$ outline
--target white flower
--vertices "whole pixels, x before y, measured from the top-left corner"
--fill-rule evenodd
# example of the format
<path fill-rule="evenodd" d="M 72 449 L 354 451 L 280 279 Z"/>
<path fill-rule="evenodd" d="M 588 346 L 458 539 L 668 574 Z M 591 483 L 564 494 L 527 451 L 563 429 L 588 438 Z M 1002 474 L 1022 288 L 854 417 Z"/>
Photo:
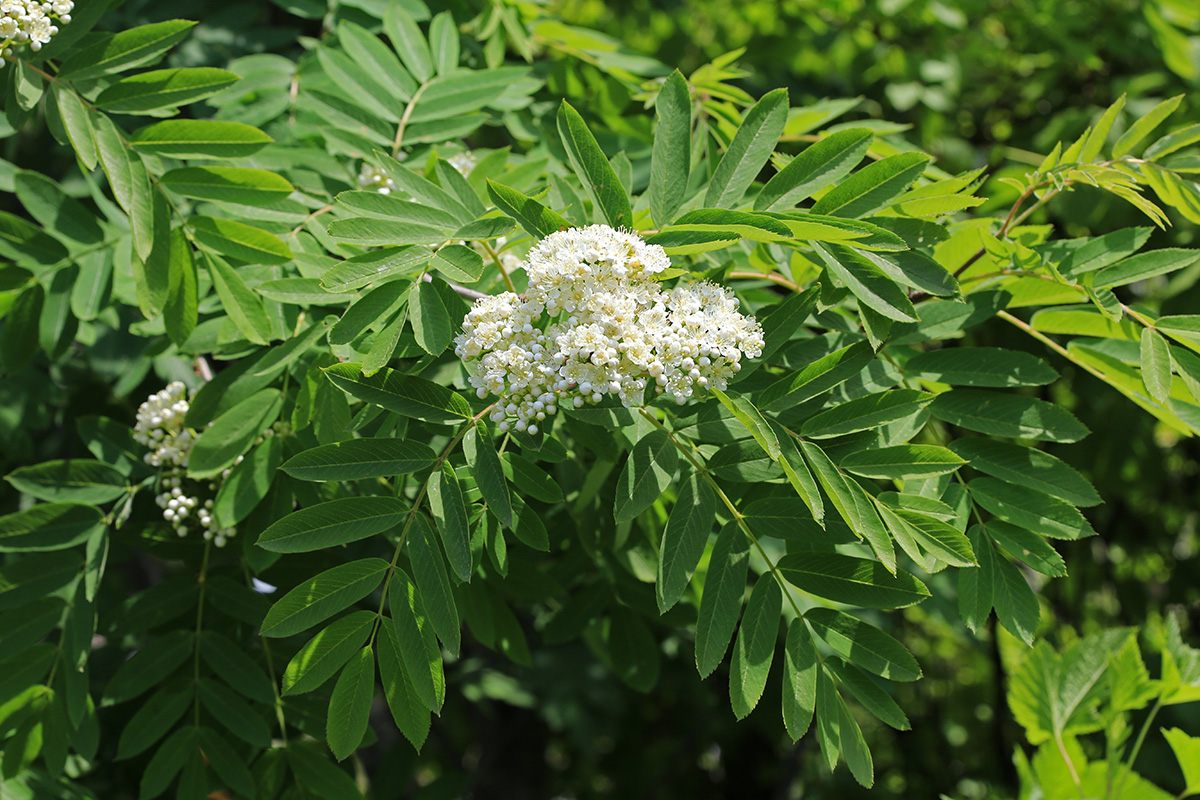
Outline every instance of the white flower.
<path fill-rule="evenodd" d="M 535 423 L 555 413 L 563 401 L 576 408 L 614 394 L 626 407 L 641 405 L 648 385 L 682 403 L 700 389 L 725 388 L 730 377 L 741 369 L 741 358 L 760 356 L 763 345 L 761 326 L 738 311 L 738 300 L 727 289 L 708 282 L 681 286 L 666 292 L 650 277 L 668 268 L 669 258 L 661 247 L 646 244 L 639 236 L 601 225 L 552 233 L 530 251 L 524 266 L 530 285 L 523 299 L 512 292 L 478 299 L 464 319 L 462 332 L 456 339 L 456 352 L 466 363 L 479 398 L 497 394 L 501 399 L 491 417 L 501 431 L 538 429 Z"/>
<path fill-rule="evenodd" d="M 476 165 L 476 157 L 469 151 L 465 151 L 451 156 L 448 160 L 448 164 L 464 176 L 468 176 Z"/>
<path fill-rule="evenodd" d="M 0 56 L 6 55 L 10 46 L 28 45 L 35 52 L 50 41 L 59 30 L 57 23 L 65 24 L 70 22 L 74 4 L 71 0 L 49 0 L 45 3 L 32 0 L 0 0 Z"/>

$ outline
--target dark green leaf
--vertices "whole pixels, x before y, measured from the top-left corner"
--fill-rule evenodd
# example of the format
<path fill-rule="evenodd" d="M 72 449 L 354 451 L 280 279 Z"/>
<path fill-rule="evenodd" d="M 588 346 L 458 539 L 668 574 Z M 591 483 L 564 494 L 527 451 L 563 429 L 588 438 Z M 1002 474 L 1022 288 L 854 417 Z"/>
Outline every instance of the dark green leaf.
<path fill-rule="evenodd" d="M 285 696 L 309 692 L 319 688 L 351 659 L 362 648 L 368 637 L 376 619 L 374 612 L 359 610 L 339 619 L 323 630 L 306 643 L 287 665 L 282 680 L 282 691 Z"/>
<path fill-rule="evenodd" d="M 380 584 L 389 568 L 388 562 L 375 558 L 367 558 L 333 567 L 298 585 L 273 604 L 262 623 L 260 634 L 264 636 L 285 637 L 304 631 L 353 605 L 373 592 Z"/>
<path fill-rule="evenodd" d="M 758 703 L 766 683 L 774 653 L 782 607 L 782 589 L 769 573 L 757 578 L 747 604 L 734 646 L 730 667 L 730 699 L 735 718 L 741 719 L 748 715 Z"/>
<path fill-rule="evenodd" d="M 270 525 L 259 537 L 257 544 L 267 550 L 282 553 L 309 552 L 352 542 L 381 533 L 400 523 L 408 513 L 408 506 L 398 498 L 383 496 L 364 496 L 340 498 L 300 509 Z"/>
<path fill-rule="evenodd" d="M 920 602 L 931 593 L 917 578 L 903 572 L 893 575 L 879 562 L 833 553 L 806 553 L 785 555 L 777 564 L 777 568 L 789 582 L 801 589 L 823 598 L 852 605 L 875 608 L 903 608 Z"/>

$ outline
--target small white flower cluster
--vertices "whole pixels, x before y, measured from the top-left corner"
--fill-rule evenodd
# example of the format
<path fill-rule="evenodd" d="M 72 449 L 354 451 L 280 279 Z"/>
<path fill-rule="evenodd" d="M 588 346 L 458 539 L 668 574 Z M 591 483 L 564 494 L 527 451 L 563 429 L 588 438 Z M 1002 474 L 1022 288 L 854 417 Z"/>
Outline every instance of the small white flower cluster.
<path fill-rule="evenodd" d="M 7 55 L 10 47 L 27 45 L 35 52 L 40 50 L 43 45 L 48 44 L 59 29 L 55 22 L 65 24 L 70 22 L 75 3 L 70 0 L 48 0 L 44 3 L 33 0 L 0 0 L 0 57 Z"/>
<path fill-rule="evenodd" d="M 388 195 L 397 189 L 395 182 L 380 168 L 369 163 L 364 163 L 361 169 L 358 180 L 359 186 L 364 189 L 373 189 L 381 194 Z"/>
<path fill-rule="evenodd" d="M 662 247 L 646 244 L 639 236 L 600 224 L 552 233 L 530 251 L 524 265 L 530 286 L 523 297 L 510 292 L 478 299 L 463 321 L 463 331 L 456 339 L 456 352 L 466 363 L 479 398 L 496 395 L 502 398 L 491 418 L 500 428 L 537 433 L 539 423 L 565 402 L 577 407 L 615 394 L 627 408 L 641 404 L 648 384 L 682 404 L 698 389 L 725 388 L 730 377 L 741 369 L 741 359 L 760 356 L 764 344 L 760 324 L 738 312 L 739 301 L 725 288 L 706 282 L 665 290 L 651 277 L 669 268 L 669 259 Z"/>
<path fill-rule="evenodd" d="M 469 175 L 476 165 L 477 161 L 474 155 L 471 151 L 467 150 L 460 153 L 454 154 L 447 160 L 450 166 L 452 167 L 465 177 Z"/>

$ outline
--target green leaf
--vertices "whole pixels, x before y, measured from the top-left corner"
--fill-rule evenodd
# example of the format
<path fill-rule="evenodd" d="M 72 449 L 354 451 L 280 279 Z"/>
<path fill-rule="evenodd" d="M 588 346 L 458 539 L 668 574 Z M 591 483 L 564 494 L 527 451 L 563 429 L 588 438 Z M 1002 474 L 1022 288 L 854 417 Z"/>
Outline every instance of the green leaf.
<path fill-rule="evenodd" d="M 981 438 L 963 438 L 951 443 L 950 449 L 971 462 L 972 468 L 1012 484 L 1026 487 L 1055 497 L 1077 506 L 1093 506 L 1101 503 L 1101 498 L 1088 480 L 1079 472 L 1056 457 L 1042 451 L 1016 444 Z"/>
<path fill-rule="evenodd" d="M 428 44 L 416 22 L 402 4 L 392 3 L 387 6 L 383 19 L 384 23 L 384 30 L 404 65 L 417 81 L 424 83 L 432 77 L 434 70 L 432 59 Z"/>
<path fill-rule="evenodd" d="M 842 469 L 864 477 L 886 479 L 920 479 L 952 473 L 967 462 L 950 450 L 940 446 L 907 444 L 888 447 L 867 449 L 852 453 L 843 458 L 840 464 Z"/>
<path fill-rule="evenodd" d="M 1183 95 L 1177 95 L 1156 105 L 1151 111 L 1133 123 L 1114 145 L 1112 152 L 1112 159 L 1118 159 L 1129 153 L 1155 128 L 1173 113 L 1183 99 Z"/>
<path fill-rule="evenodd" d="M 338 760 L 344 760 L 358 748 L 366 734 L 374 691 L 374 653 L 369 644 L 348 662 L 341 672 L 331 697 L 327 717 L 326 737 L 332 752 Z"/>
<path fill-rule="evenodd" d="M 93 214 L 80 203 L 66 194 L 56 182 L 36 172 L 21 170 L 15 173 L 13 180 L 14 188 L 18 199 L 28 212 L 41 224 L 62 238 L 66 238 L 83 245 L 97 245 L 103 241 L 104 233 Z"/>
<path fill-rule="evenodd" d="M 677 457 L 676 450 L 667 433 L 656 429 L 640 439 L 634 446 L 618 478 L 614 511 L 614 518 L 618 523 L 632 520 L 655 502 L 671 482 L 677 467 Z"/>
<path fill-rule="evenodd" d="M 749 400 L 735 392 L 724 392 L 715 388 L 711 391 L 733 415 L 751 434 L 760 447 L 774 460 L 779 460 L 781 456 L 780 444 L 774 431 L 767 421 Z"/>
<path fill-rule="evenodd" d="M 749 542 L 735 522 L 729 522 L 721 529 L 714 545 L 705 577 L 696 626 L 695 656 L 697 668 L 701 678 L 707 678 L 723 660 L 736 626 L 744 595 L 749 565 Z"/>
<path fill-rule="evenodd" d="M 436 288 L 430 283 L 419 279 L 411 286 L 408 304 L 409 316 L 418 345 L 428 353 L 435 356 L 441 354 L 449 345 L 453 335 L 449 316 Z"/>
<path fill-rule="evenodd" d="M 476 425 L 469 430 L 463 440 L 463 448 L 468 468 L 478 487 L 489 510 L 504 527 L 511 528 L 513 524 L 513 513 L 509 490 L 497 452 L 491 438 Z"/>
<path fill-rule="evenodd" d="M 290 742 L 284 749 L 290 769 L 296 781 L 306 794 L 326 800 L 361 800 L 362 796 L 351 776 L 334 765 L 325 755 L 323 750 L 302 742 Z"/>
<path fill-rule="evenodd" d="M 457 656 L 460 648 L 460 618 L 446 573 L 440 549 L 434 540 L 431 528 L 424 515 L 418 513 L 413 519 L 407 542 L 413 578 L 426 609 L 430 623 L 439 640 L 451 655 Z"/>
<path fill-rule="evenodd" d="M 188 20 L 175 19 L 132 28 L 103 39 L 89 47 L 76 50 L 60 67 L 57 77 L 77 81 L 117 72 L 134 67 L 155 63 L 171 48 L 185 38 L 196 23 Z"/>
<path fill-rule="evenodd" d="M 426 445 L 414 441 L 395 439 L 354 439 L 320 446 L 301 452 L 284 463 L 280 468 L 294 478 L 307 481 L 350 481 L 412 473 L 431 465 L 436 459 L 436 454 Z"/>
<path fill-rule="evenodd" d="M 808 508 L 814 520 L 819 526 L 824 527 L 824 504 L 813 476 L 801 455 L 794 440 L 780 425 L 772 424 L 780 444 L 781 456 L 778 462 L 783 470 L 789 483 Z"/>
<path fill-rule="evenodd" d="M 976 565 L 976 556 L 967 537 L 956 528 L 942 520 L 910 509 L 898 509 L 894 514 L 907 524 L 907 530 L 925 551 L 939 560 L 954 566 L 971 567 Z"/>
<path fill-rule="evenodd" d="M 1144 159 L 1152 161 L 1158 160 L 1165 156 L 1175 152 L 1200 140 L 1200 122 L 1174 131 L 1162 137 L 1147 148 L 1143 155 Z"/>
<path fill-rule="evenodd" d="M 276 389 L 264 389 L 245 399 L 223 413 L 197 437 L 189 455 L 188 475 L 197 478 L 207 478 L 215 476 L 234 463 L 237 457 L 245 453 L 257 438 L 277 420 L 284 401 L 281 392 Z"/>
<path fill-rule="evenodd" d="M 833 656 L 823 662 L 825 667 L 836 676 L 842 688 L 846 690 L 870 713 L 892 728 L 902 731 L 912 729 L 909 721 L 895 700 L 880 686 L 876 680 L 854 665 L 846 663 Z"/>
<path fill-rule="evenodd" d="M 893 575 L 879 562 L 833 553 L 786 554 L 777 564 L 777 568 L 788 581 L 802 590 L 823 598 L 852 605 L 874 608 L 903 608 L 920 602 L 930 595 L 929 590 L 916 578 L 903 572 Z"/>
<path fill-rule="evenodd" d="M 870 345 L 865 342 L 858 342 L 831 353 L 811 363 L 802 370 L 785 377 L 768 386 L 759 394 L 759 404 L 770 410 L 789 408 L 811 399 L 839 385 L 859 373 L 872 361 L 873 355 Z"/>
<path fill-rule="evenodd" d="M 997 517 L 1016 526 L 1053 538 L 1075 540 L 1096 534 L 1091 525 L 1075 507 L 1061 500 L 1028 489 L 1015 486 L 1000 480 L 985 477 L 972 480 L 967 486 L 972 498 L 984 508 Z"/>
<path fill-rule="evenodd" d="M 236 203 L 249 206 L 268 206 L 288 197 L 293 190 L 292 184 L 280 176 L 267 170 L 237 167 L 184 167 L 167 171 L 160 178 L 162 184 L 175 193 L 188 198 Z"/>
<path fill-rule="evenodd" d="M 839 727 L 841 716 L 839 707 L 841 702 L 829 672 L 819 668 L 817 676 L 815 721 L 817 725 L 817 739 L 824 759 L 831 772 L 836 768 L 841 748 Z"/>
<path fill-rule="evenodd" d="M 222 69 L 204 67 L 155 70 L 131 76 L 109 86 L 100 93 L 95 102 L 96 106 L 111 112 L 136 114 L 184 105 L 209 97 L 240 80 L 239 76 Z"/>
<path fill-rule="evenodd" d="M 444 462 L 440 470 L 431 473 L 427 487 L 431 510 L 449 562 L 459 580 L 469 583 L 472 571 L 472 559 L 470 547 L 470 532 L 464 496 L 455 471 L 451 464 Z"/>
<path fill-rule="evenodd" d="M 239 122 L 203 120 L 171 119 L 137 129 L 129 137 L 129 145 L 134 151 L 180 159 L 216 159 L 237 158 L 252 155 L 275 140 L 257 128 Z"/>
<path fill-rule="evenodd" d="M 806 420 L 801 429 L 801 434 L 811 438 L 828 438 L 864 430 L 869 430 L 914 416 L 935 400 L 935 395 L 908 389 L 898 389 L 878 393 L 852 400 L 822 412 Z"/>
<path fill-rule="evenodd" d="M 195 633 L 190 630 L 174 630 L 148 643 L 120 666 L 106 687 L 101 705 L 106 706 L 117 704 L 137 697 L 159 684 L 169 676 L 192 655 L 195 644 Z"/>
<path fill-rule="evenodd" d="M 854 218 L 866 216 L 888 205 L 902 194 L 921 176 L 931 159 L 928 155 L 913 152 L 896 154 L 868 165 L 827 193 L 812 208 L 812 213 L 817 214 Z"/>
<path fill-rule="evenodd" d="M 460 49 L 459 34 L 452 15 L 448 10 L 435 16 L 431 22 L 429 30 L 429 37 L 433 59 L 438 74 L 443 75 L 454 71 L 458 66 Z"/>
<path fill-rule="evenodd" d="M 140 783 L 139 792 L 139 800 L 150 800 L 163 792 L 184 766 L 185 762 L 198 746 L 197 728 L 193 726 L 185 726 L 175 731 L 159 748 L 147 764 Z"/>
<path fill-rule="evenodd" d="M 842 753 L 851 772 L 857 782 L 868 789 L 873 785 L 873 761 L 857 722 L 850 713 L 844 701 L 838 696 L 839 727 Z"/>
<path fill-rule="evenodd" d="M 191 216 L 188 221 L 197 243 L 218 253 L 253 264 L 283 264 L 293 260 L 293 254 L 286 244 L 276 236 L 264 230 L 238 221 L 201 216 Z"/>
<path fill-rule="evenodd" d="M 1152 328 L 1143 328 L 1141 335 L 1140 358 L 1142 379 L 1150 396 L 1161 404 L 1166 404 L 1170 398 L 1172 362 L 1169 346 L 1165 338 Z"/>
<path fill-rule="evenodd" d="M 96 139 L 90 113 L 84 102 L 74 91 L 63 84 L 55 83 L 53 89 L 55 100 L 70 142 L 80 160 L 87 169 L 91 170 L 95 168 L 98 162 Z"/>
<path fill-rule="evenodd" d="M 212 767 L 222 782 L 239 795 L 253 799 L 255 792 L 255 783 L 252 775 L 239 756 L 226 739 L 207 727 L 198 728 L 199 742 L 208 765 Z M 206 779 L 198 783 L 201 792 L 209 787 Z M 181 785 L 187 780 L 187 772 L 185 768 Z"/>
<path fill-rule="evenodd" d="M 322 275 L 321 284 L 329 292 L 344 292 L 377 282 L 381 283 L 380 289 L 388 284 L 382 282 L 396 275 L 402 275 L 430 261 L 434 254 L 428 247 L 410 245 L 374 251 L 350 258 L 331 268 Z"/>
<path fill-rule="evenodd" d="M 128 492 L 128 482 L 125 476 L 114 467 L 99 461 L 83 459 L 73 460 L 44 461 L 40 464 L 18 468 L 4 478 L 17 490 L 41 500 L 54 501 L 72 501 L 82 503 L 104 503 L 115 499 Z"/>
<path fill-rule="evenodd" d="M 356 190 L 339 193 L 335 199 L 338 204 L 361 216 L 400 222 L 408 226 L 432 228 L 444 235 L 459 228 L 460 224 L 456 217 L 448 212 L 420 204 L 398 196 L 386 195 L 375 191 Z"/>
<path fill-rule="evenodd" d="M 337 30 L 339 42 L 356 64 L 396 100 L 402 103 L 409 102 L 417 88 L 416 84 L 397 58 L 394 52 L 385 45 L 381 39 L 355 23 L 344 19 L 339 21 Z"/>
<path fill-rule="evenodd" d="M 1120 286 L 1183 269 L 1190 266 L 1200 260 L 1200 249 L 1163 248 L 1131 256 L 1098 271 L 1093 278 L 1092 287 L 1098 289 Z"/>
<path fill-rule="evenodd" d="M 704 206 L 716 208 L 731 208 L 737 205 L 767 162 L 785 127 L 788 110 L 788 92 L 781 88 L 767 93 L 748 111 L 728 147 L 713 171 L 705 197 Z"/>
<path fill-rule="evenodd" d="M 260 636 L 285 637 L 304 631 L 353 605 L 373 592 L 380 584 L 389 568 L 388 562 L 375 558 L 367 558 L 333 567 L 298 585 L 273 604 L 262 622 Z"/>
<path fill-rule="evenodd" d="M 1035 533 L 999 520 L 991 520 L 986 525 L 986 533 L 992 537 L 993 541 L 1011 556 L 1020 560 L 1033 569 L 1046 575 L 1057 577 L 1066 577 L 1067 571 L 1064 560 L 1045 539 Z"/>
<path fill-rule="evenodd" d="M 1058 373 L 1041 359 L 1027 353 L 991 347 L 952 347 L 918 354 L 904 364 L 904 372 L 912 377 L 960 386 L 991 387 L 1036 386 L 1050 383 L 1057 379 Z"/>
<path fill-rule="evenodd" d="M 900 681 L 915 681 L 921 677 L 921 669 L 909 651 L 899 641 L 875 627 L 848 614 L 833 609 L 815 608 L 805 613 L 805 617 L 817 634 L 836 652 L 852 663 L 886 679 Z"/>
<path fill-rule="evenodd" d="M 412 244 L 434 244 L 444 241 L 448 236 L 442 228 L 399 220 L 357 216 L 331 222 L 327 230 L 329 236 L 336 240 L 360 246 L 386 246 Z"/>
<path fill-rule="evenodd" d="M 621 680 L 636 691 L 646 693 L 653 689 L 657 681 L 660 669 L 658 645 L 648 627 L 636 613 L 624 606 L 617 606 L 611 611 L 608 644 L 613 669 Z"/>
<path fill-rule="evenodd" d="M 1060 442 L 1076 442 L 1088 435 L 1088 429 L 1067 410 L 1048 402 L 1024 396 L 972 389 L 956 389 L 939 395 L 931 406 L 933 416 L 946 422 L 972 431 L 1011 438 L 1026 438 Z"/>
<path fill-rule="evenodd" d="M 401 661 L 403 651 L 393 628 L 385 625 L 381 630 L 377 652 L 381 681 L 387 703 L 397 727 L 415 748 L 419 751 L 428 735 L 430 727 L 430 710 L 420 701 L 413 684 L 413 680 Z"/>
<path fill-rule="evenodd" d="M 261 748 L 269 747 L 271 740 L 271 732 L 267 725 L 253 708 L 221 683 L 207 678 L 201 678 L 198 687 L 198 695 L 201 703 L 228 731 L 254 747 Z"/>
<path fill-rule="evenodd" d="M 557 120 L 558 131 L 573 170 L 579 178 L 588 196 L 613 228 L 632 228 L 633 217 L 627 192 L 583 119 L 575 109 L 564 100 L 558 109 Z"/>
<path fill-rule="evenodd" d="M 167 295 L 164 302 L 162 319 L 169 338 L 177 346 L 181 345 L 192 335 L 198 320 L 198 279 L 191 246 L 182 228 L 171 230 L 168 264 L 168 280 Z M 256 336 L 259 329 L 255 328 Z"/>
<path fill-rule="evenodd" d="M 716 496 L 709 484 L 696 473 L 691 471 L 682 484 L 662 535 L 656 587 L 656 596 L 660 613 L 664 613 L 678 602 L 705 549 L 715 516 L 716 508 Z"/>
<path fill-rule="evenodd" d="M 832 134 L 811 145 L 790 161 L 787 166 L 771 178 L 755 200 L 755 210 L 769 210 L 777 206 L 794 206 L 818 191 L 843 179 L 861 162 L 874 138 L 874 132 L 866 128 L 850 128 Z"/>
<path fill-rule="evenodd" d="M 408 684 L 422 704 L 430 711 L 439 712 L 444 701 L 445 685 L 441 655 L 433 628 L 415 584 L 402 569 L 396 569 L 391 578 L 388 596 L 392 627 L 401 664 Z"/>
<path fill-rule="evenodd" d="M 244 520 L 268 494 L 281 458 L 282 444 L 279 437 L 273 436 L 257 446 L 240 462 L 235 465 L 219 489 L 213 507 L 214 515 L 220 527 L 232 527 Z"/>
<path fill-rule="evenodd" d="M 1171 747 L 1184 776 L 1185 786 L 1180 796 L 1200 793 L 1200 737 L 1189 735 L 1179 728 L 1161 729 L 1164 736 Z"/>
<path fill-rule="evenodd" d="M 324 372 L 334 384 L 353 396 L 404 416 L 432 423 L 454 423 L 469 419 L 473 416 L 469 405 L 462 396 L 443 386 L 415 376 L 405 375 L 398 371 L 386 369 L 372 376 L 363 376 L 360 363 L 342 363 L 326 368 Z"/>
<path fill-rule="evenodd" d="M 321 631 L 302 647 L 287 665 L 282 680 L 282 692 L 284 696 L 306 693 L 319 688 L 351 659 L 365 643 L 377 618 L 374 612 L 359 610 L 339 619 Z"/>
<path fill-rule="evenodd" d="M 685 199 L 690 168 L 692 108 L 688 82 L 679 71 L 675 69 L 660 88 L 656 101 L 656 124 L 651 159 L 649 193 L 652 220 L 661 228 L 668 224 Z"/>
<path fill-rule="evenodd" d="M 860 302 L 888 319 L 901 322 L 915 322 L 919 321 L 914 307 L 905 292 L 875 264 L 853 251 L 831 245 L 828 249 L 814 242 L 812 246 L 824 262 L 830 275 L 849 290 Z"/>
<path fill-rule="evenodd" d="M 190 685 L 182 686 L 164 685 L 140 706 L 123 729 L 118 746 L 117 759 L 122 760 L 142 753 L 162 738 L 192 705 L 196 693 Z"/>
<path fill-rule="evenodd" d="M 1040 612 L 1036 597 L 1021 572 L 1008 560 L 996 556 L 991 559 L 992 572 L 993 602 L 998 620 L 1001 625 L 1028 645 L 1032 644 L 1037 628 Z"/>
<path fill-rule="evenodd" d="M 506 214 L 515 218 L 520 225 L 535 239 L 539 239 L 557 231 L 575 227 L 570 221 L 531 198 L 516 190 L 495 182 L 489 178 L 487 182 L 488 193 L 496 207 Z"/>
<path fill-rule="evenodd" d="M 748 600 L 734 646 L 730 667 L 730 699 L 735 718 L 741 719 L 747 716 L 757 704 L 765 687 L 774 653 L 782 607 L 782 590 L 771 574 L 759 576 Z"/>
<path fill-rule="evenodd" d="M 230 686 L 253 701 L 270 705 L 276 701 L 272 683 L 265 673 L 245 651 L 223 636 L 210 631 L 204 631 L 200 641 L 200 654 L 207 665 L 223 680 Z"/>
<path fill-rule="evenodd" d="M 507 478 L 524 497 L 540 500 L 547 503 L 558 503 L 564 500 L 562 489 L 554 478 L 525 458 L 511 453 L 506 453 L 501 456 L 503 472 Z"/>
<path fill-rule="evenodd" d="M 817 676 L 820 671 L 820 660 L 808 630 L 802 619 L 794 619 L 789 626 L 784 651 L 784 667 L 782 699 L 782 712 L 786 730 L 792 741 L 797 742 L 809 730 L 816 706 Z"/>
<path fill-rule="evenodd" d="M 1086 163 L 1094 161 L 1100 154 L 1110 132 L 1126 102 L 1126 95 L 1122 94 L 1117 100 L 1108 107 L 1086 138 L 1079 160 Z"/>
<path fill-rule="evenodd" d="M 446 277 L 455 280 L 473 283 L 479 280 L 483 273 L 485 266 L 482 256 L 471 248 L 457 244 L 452 244 L 439 249 L 434 255 L 429 265 Z M 461 230 L 456 233 L 455 238 L 463 234 Z M 507 220 L 510 228 L 512 222 Z"/>
<path fill-rule="evenodd" d="M 153 222 L 152 193 L 148 175 L 140 156 L 130 151 L 123 142 L 119 130 L 106 115 L 97 115 L 95 122 L 95 134 L 100 162 L 107 177 L 114 196 L 123 210 L 128 214 L 136 253 L 139 258 L 144 258 L 149 254 L 153 239 Z"/>
<path fill-rule="evenodd" d="M 408 513 L 408 506 L 399 498 L 384 496 L 364 496 L 340 498 L 299 509 L 270 525 L 259 537 L 257 545 L 271 552 L 286 553 L 309 552 L 360 540 L 386 531 L 400 523 Z"/>
<path fill-rule="evenodd" d="M 37 504 L 26 510 L 0 517 L 0 552 L 27 552 L 60 550 L 81 543 L 105 527 L 104 515 L 94 506 L 68 502 Z"/>

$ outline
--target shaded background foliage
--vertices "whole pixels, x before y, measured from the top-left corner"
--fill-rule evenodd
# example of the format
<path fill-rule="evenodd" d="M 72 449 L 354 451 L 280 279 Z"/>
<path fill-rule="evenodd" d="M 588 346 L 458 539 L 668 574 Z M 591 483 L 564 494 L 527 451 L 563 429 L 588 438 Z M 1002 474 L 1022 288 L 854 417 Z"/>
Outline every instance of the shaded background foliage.
<path fill-rule="evenodd" d="M 1010 753 L 1022 738 L 1004 703 L 1003 666 L 1017 646 L 995 630 L 965 636 L 956 609 L 931 602 L 906 612 L 897 634 L 925 667 L 926 680 L 903 687 L 899 698 L 915 729 L 901 734 L 869 721 L 863 728 L 876 759 L 877 787 L 868 794 L 841 769 L 831 780 L 810 737 L 784 749 L 775 718 L 761 713 L 736 726 L 723 697 L 697 678 L 689 658 L 663 658 L 658 686 L 649 697 L 632 694 L 577 643 L 537 650 L 531 669 L 521 669 L 482 647 L 467 651 L 447 692 L 447 709 L 420 757 L 402 741 L 382 740 L 365 752 L 378 797 L 546 797 L 561 793 L 622 797 L 690 796 L 865 797 L 1011 797 L 1017 793 Z M 602 29 L 631 49 L 688 72 L 737 47 L 750 93 L 788 85 L 798 101 L 863 95 L 865 102 L 850 118 L 883 117 L 911 125 L 905 135 L 940 159 L 939 165 L 951 173 L 1015 158 L 1035 164 L 1057 139 L 1070 139 L 1122 92 L 1136 93 L 1144 105 L 1200 87 L 1200 20 L 1181 2 L 1030 0 L 971 2 L 841 0 L 837 2 L 564 0 L 549 7 L 567 22 Z M 1101 537 L 1060 545 L 1072 574 L 1041 589 L 1043 634 L 1060 639 L 1114 625 L 1148 625 L 1152 642 L 1168 613 L 1183 613 L 1200 626 L 1199 446 L 1161 427 L 1107 385 L 1050 355 L 1063 377 L 1052 387 L 1056 398 L 1099 435 L 1052 452 L 1088 474 L 1107 503 L 1086 513 Z M 0 469 L 80 453 L 71 421 L 88 412 L 131 421 L 138 402 L 163 382 L 140 357 L 146 340 L 116 333 L 98 341 L 54 379 L 40 369 L 0 383 Z M 168 60 L 172 66 L 218 65 L 253 52 L 301 56 L 322 30 L 325 5 L 306 0 L 270 4 L 209 0 L 186 10 L 203 24 Z M 608 151 L 648 146 L 648 134 L 627 119 L 642 106 L 634 84 L 597 72 L 589 83 L 560 79 L 552 61 L 538 64 L 553 94 L 565 94 L 585 110 Z M 1139 222 L 1132 208 L 1082 188 L 1041 216 L 1068 236 L 1094 235 Z M 60 177 L 69 188 L 73 159 L 65 149 L 45 147 L 46 132 L 28 129 L 4 141 L 4 159 Z M 1150 286 L 1143 301 L 1169 313 L 1188 313 L 1200 304 L 1194 271 Z M 175 16 L 164 3 L 128 2 L 105 20 L 114 31 Z M 1012 329 L 996 323 L 971 331 L 969 343 L 1031 349 Z M 1176 779 L 1169 750 L 1151 741 L 1142 770 L 1164 785 Z M 1172 229 L 1154 234 L 1151 246 L 1195 246 L 1196 226 L 1174 215 Z M 131 593 L 162 580 L 161 565 L 133 558 L 124 575 Z M 1196 729 L 1195 712 L 1184 706 L 1162 721 Z M 11 166 L 0 166 L 0 188 L 11 191 Z M 1195 96 L 1185 100 L 1184 115 L 1200 120 Z M 103 797 L 122 796 L 116 785 L 91 787 Z M 463 2 L 463 19 L 484 4 Z M 526 3 L 521 11 L 531 19 L 543 10 Z M 485 129 L 471 143 L 489 146 Z M 766 693 L 778 694 L 776 673 Z M 127 720 L 110 717 L 113 732 Z"/>

